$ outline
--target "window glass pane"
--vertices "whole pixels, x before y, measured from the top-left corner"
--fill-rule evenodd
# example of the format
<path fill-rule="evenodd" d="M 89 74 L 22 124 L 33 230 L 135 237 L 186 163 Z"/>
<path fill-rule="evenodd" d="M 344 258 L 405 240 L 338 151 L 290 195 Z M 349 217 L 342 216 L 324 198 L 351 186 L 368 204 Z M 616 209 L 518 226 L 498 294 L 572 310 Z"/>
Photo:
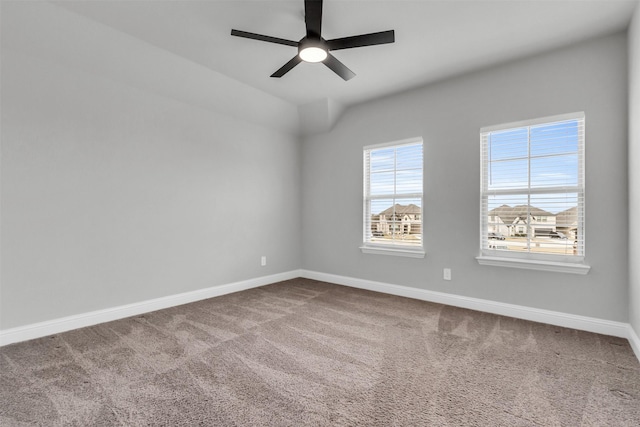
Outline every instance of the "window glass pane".
<path fill-rule="evenodd" d="M 578 151 L 579 139 L 579 126 L 577 121 L 564 122 L 535 126 L 531 128 L 531 156 L 535 156 L 555 154 L 574 153 Z"/>
<path fill-rule="evenodd" d="M 397 171 L 396 176 L 396 194 L 422 193 L 423 176 L 421 168 L 420 170 L 403 170 Z"/>
<path fill-rule="evenodd" d="M 528 188 L 528 162 L 526 158 L 522 160 L 512 160 L 491 162 L 488 166 L 488 185 L 490 190 L 501 189 Z"/>
<path fill-rule="evenodd" d="M 514 243 L 519 251 L 521 245 L 518 244 L 527 233 L 527 219 L 529 212 L 528 199 L 527 195 L 507 196 L 489 196 L 487 214 L 487 237 L 489 241 L 489 246 L 495 247 L 496 245 L 491 245 L 491 240 L 499 240 L 504 242 L 499 249 L 513 249 L 507 247 L 507 243 Z"/>
<path fill-rule="evenodd" d="M 372 150 L 370 154 L 370 164 L 371 172 L 373 173 L 381 171 L 389 171 L 394 169 L 394 147 L 381 149 Z"/>
<path fill-rule="evenodd" d="M 383 243 L 398 243 L 406 245 L 421 245 L 422 229 L 422 202 L 421 198 L 393 199 L 372 200 L 371 203 L 372 242 Z"/>
<path fill-rule="evenodd" d="M 422 242 L 422 198 L 415 198 L 413 199 L 400 199 L 396 200 L 396 217 L 400 224 L 399 233 L 395 236 L 396 240 L 400 240 L 403 244 L 421 246 Z"/>
<path fill-rule="evenodd" d="M 377 199 L 369 201 L 369 203 L 371 216 L 370 225 L 369 235 L 367 241 L 376 242 L 384 242 L 385 238 L 389 235 L 390 225 L 389 221 L 390 219 L 384 211 L 393 206 L 393 199 Z"/>
<path fill-rule="evenodd" d="M 526 158 L 528 155 L 528 135 L 527 128 L 519 128 L 510 130 L 491 132 L 489 136 L 489 153 L 488 151 L 489 161 L 519 158 Z"/>
<path fill-rule="evenodd" d="M 487 221 L 488 243 L 489 248 L 513 251 L 573 255 L 578 235 L 578 228 L 580 223 L 577 210 L 579 198 L 578 193 L 564 193 L 560 194 L 545 194 L 526 196 L 510 196 L 488 197 Z M 528 197 L 531 204 L 525 203 Z"/>
<path fill-rule="evenodd" d="M 578 185 L 578 154 L 572 154 L 549 157 L 531 158 L 531 187 L 575 186 Z"/>
<path fill-rule="evenodd" d="M 422 153 L 422 145 L 410 145 L 408 146 L 402 146 L 397 148 L 396 155 L 397 155 L 396 162 L 397 162 L 396 166 L 397 170 L 406 170 L 410 169 L 422 171 L 423 162 Z"/>
<path fill-rule="evenodd" d="M 395 176 L 393 171 L 389 172 L 384 172 L 372 173 L 370 176 L 370 189 L 371 195 L 386 195 L 393 194 L 395 186 L 394 178 Z"/>

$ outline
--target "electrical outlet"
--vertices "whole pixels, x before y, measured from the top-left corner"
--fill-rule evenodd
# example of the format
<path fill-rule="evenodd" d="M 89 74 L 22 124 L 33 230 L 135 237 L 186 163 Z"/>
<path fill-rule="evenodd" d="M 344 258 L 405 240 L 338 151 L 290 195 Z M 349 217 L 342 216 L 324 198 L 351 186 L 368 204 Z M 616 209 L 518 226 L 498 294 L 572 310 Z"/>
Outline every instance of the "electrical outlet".
<path fill-rule="evenodd" d="M 443 278 L 448 281 L 452 280 L 451 269 L 449 268 L 444 268 L 443 273 Z"/>
<path fill-rule="evenodd" d="M 261 259 L 261 266 L 266 266 L 267 264 L 267 258 L 266 256 L 262 256 Z"/>

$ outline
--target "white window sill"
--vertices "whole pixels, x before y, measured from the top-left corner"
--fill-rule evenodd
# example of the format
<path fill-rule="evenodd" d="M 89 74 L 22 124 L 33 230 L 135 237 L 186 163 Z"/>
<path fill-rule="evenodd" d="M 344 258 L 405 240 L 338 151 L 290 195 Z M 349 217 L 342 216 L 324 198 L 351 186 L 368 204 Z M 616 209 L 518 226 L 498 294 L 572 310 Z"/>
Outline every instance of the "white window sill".
<path fill-rule="evenodd" d="M 591 267 L 581 263 L 571 263 L 523 259 L 501 257 L 483 256 L 479 256 L 475 258 L 479 264 L 484 265 L 525 269 L 548 271 L 586 275 L 589 271 Z"/>
<path fill-rule="evenodd" d="M 396 256 L 408 257 L 415 258 L 425 258 L 425 251 L 421 248 L 405 248 L 391 247 L 367 246 L 363 246 L 359 248 L 361 249 L 362 253 L 369 254 L 387 255 Z"/>

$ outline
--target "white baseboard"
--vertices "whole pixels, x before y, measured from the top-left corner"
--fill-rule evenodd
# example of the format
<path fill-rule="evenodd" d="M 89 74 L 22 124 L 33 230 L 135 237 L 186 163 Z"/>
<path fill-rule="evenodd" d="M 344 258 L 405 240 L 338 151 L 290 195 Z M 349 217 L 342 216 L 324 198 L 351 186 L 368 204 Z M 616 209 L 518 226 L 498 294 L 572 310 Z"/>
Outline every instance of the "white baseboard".
<path fill-rule="evenodd" d="M 262 286 L 281 281 L 301 277 L 301 270 L 292 271 L 261 277 L 179 294 L 154 299 L 76 315 L 4 330 L 0 330 L 0 346 L 42 337 L 84 327 L 137 315 L 184 304 Z"/>
<path fill-rule="evenodd" d="M 497 302 L 493 301 L 456 295 L 385 283 L 306 270 L 301 270 L 301 276 L 307 278 L 384 293 L 416 299 L 458 307 L 532 321 L 607 335 L 630 339 L 629 334 L 630 328 L 629 324 L 625 323 L 569 314 L 517 305 Z M 635 347 L 636 356 L 640 354 Z M 636 337 L 636 347 L 639 344 Z"/>
<path fill-rule="evenodd" d="M 628 330 L 628 339 L 631 346 L 635 354 L 639 361 L 640 361 L 640 339 L 636 332 L 632 327 L 633 326 L 629 325 Z"/>

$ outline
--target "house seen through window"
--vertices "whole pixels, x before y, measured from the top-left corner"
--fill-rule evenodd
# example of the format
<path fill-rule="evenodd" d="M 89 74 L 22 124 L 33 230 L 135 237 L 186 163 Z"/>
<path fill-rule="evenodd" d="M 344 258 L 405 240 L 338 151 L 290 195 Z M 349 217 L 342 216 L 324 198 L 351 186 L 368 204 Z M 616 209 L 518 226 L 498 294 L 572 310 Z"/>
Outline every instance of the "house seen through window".
<path fill-rule="evenodd" d="M 483 255 L 520 257 L 529 259 L 568 262 L 579 262 L 583 260 L 585 244 L 584 227 L 584 196 L 585 190 L 584 167 L 584 113 L 577 113 L 523 122 L 516 125 L 504 125 L 482 129 L 481 134 L 481 250 Z"/>
<path fill-rule="evenodd" d="M 421 138 L 417 138 L 388 144 L 364 147 L 364 186 L 363 251 L 388 250 L 401 252 L 396 254 L 408 255 L 412 252 L 424 255 L 422 251 L 423 245 L 423 143 Z"/>

